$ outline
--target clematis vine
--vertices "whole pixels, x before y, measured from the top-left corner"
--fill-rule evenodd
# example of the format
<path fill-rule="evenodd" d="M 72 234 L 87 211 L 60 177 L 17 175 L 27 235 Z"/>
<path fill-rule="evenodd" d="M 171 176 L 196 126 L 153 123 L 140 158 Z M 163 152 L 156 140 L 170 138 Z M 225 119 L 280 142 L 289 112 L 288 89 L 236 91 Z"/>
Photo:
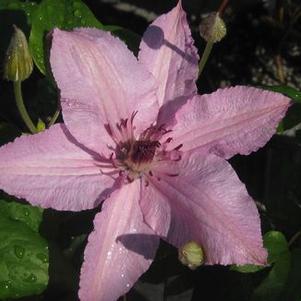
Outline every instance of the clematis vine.
<path fill-rule="evenodd" d="M 237 154 L 247 155 L 261 147 L 270 139 L 289 105 L 289 99 L 280 94 L 249 87 L 239 86 L 219 90 L 209 95 L 198 95 L 195 83 L 198 72 L 198 56 L 184 12 L 180 3 L 168 13 L 157 18 L 147 29 L 142 39 L 138 59 L 129 51 L 124 43 L 107 32 L 90 28 L 77 28 L 70 32 L 57 29 L 53 30 L 50 57 L 51 68 L 60 93 L 64 123 L 55 125 L 41 133 L 29 136 L 25 135 L 0 148 L 0 188 L 13 195 L 45 208 L 78 211 L 93 208 L 102 204 L 101 212 L 95 215 L 94 230 L 89 236 L 81 272 L 79 296 L 82 301 L 111 301 L 126 293 L 151 264 L 157 250 L 160 238 L 179 248 L 189 241 L 194 241 L 201 245 L 204 251 L 206 264 L 250 264 L 265 265 L 268 254 L 263 247 L 259 215 L 254 202 L 231 166 L 226 160 Z"/>

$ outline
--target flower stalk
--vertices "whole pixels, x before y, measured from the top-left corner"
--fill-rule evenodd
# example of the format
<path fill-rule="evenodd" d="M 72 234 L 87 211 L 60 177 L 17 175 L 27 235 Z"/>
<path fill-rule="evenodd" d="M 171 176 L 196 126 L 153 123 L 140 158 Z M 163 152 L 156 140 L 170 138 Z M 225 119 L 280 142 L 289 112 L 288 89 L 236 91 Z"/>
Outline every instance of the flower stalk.
<path fill-rule="evenodd" d="M 226 26 L 224 22 L 220 16 L 224 10 L 226 6 L 228 1 L 224 0 L 220 6 L 218 12 L 214 12 L 208 15 L 202 22 L 199 27 L 200 34 L 204 39 L 207 43 L 199 64 L 199 76 L 200 76 L 209 57 L 212 50 L 213 44 L 219 42 L 225 37 L 226 33 Z"/>
<path fill-rule="evenodd" d="M 18 110 L 23 120 L 27 127 L 30 131 L 33 134 L 38 132 L 29 115 L 24 104 L 22 93 L 21 85 L 21 81 L 19 80 L 13 82 L 14 92 L 16 103 Z"/>

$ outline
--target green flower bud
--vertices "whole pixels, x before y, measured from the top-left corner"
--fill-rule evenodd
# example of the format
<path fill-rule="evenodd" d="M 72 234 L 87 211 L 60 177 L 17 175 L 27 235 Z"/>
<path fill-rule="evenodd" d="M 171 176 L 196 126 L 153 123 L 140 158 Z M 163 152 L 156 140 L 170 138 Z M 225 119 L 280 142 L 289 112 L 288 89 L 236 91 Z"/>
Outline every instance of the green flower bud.
<path fill-rule="evenodd" d="M 15 31 L 11 39 L 6 55 L 6 59 L 4 67 L 4 77 L 9 80 L 14 81 L 22 81 L 26 79 L 31 75 L 33 68 L 33 63 L 31 55 L 28 46 L 27 40 L 23 32 L 18 28 L 14 24 L 14 29 Z"/>
<path fill-rule="evenodd" d="M 200 34 L 207 42 L 211 41 L 209 42 L 215 43 L 221 41 L 225 36 L 227 31 L 226 26 L 224 22 L 216 11 L 215 13 L 210 13 L 201 23 L 199 27 Z"/>
<path fill-rule="evenodd" d="M 182 264 L 187 266 L 192 270 L 196 269 L 198 267 L 203 264 L 204 260 L 204 253 L 202 248 L 197 242 L 193 241 L 189 241 L 180 248 L 178 252 L 178 257 Z"/>
<path fill-rule="evenodd" d="M 39 117 L 38 122 L 36 127 L 38 132 L 41 132 L 45 130 L 46 126 L 46 125 Z"/>

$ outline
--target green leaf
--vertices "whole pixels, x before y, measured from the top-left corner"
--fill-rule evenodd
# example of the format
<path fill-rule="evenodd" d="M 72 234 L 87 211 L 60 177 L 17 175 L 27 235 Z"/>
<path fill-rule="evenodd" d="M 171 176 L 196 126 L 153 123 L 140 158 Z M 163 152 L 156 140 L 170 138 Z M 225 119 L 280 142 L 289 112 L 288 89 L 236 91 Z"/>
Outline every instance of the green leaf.
<path fill-rule="evenodd" d="M 268 263 L 271 264 L 276 262 L 288 253 L 289 253 L 289 250 L 287 241 L 285 237 L 281 232 L 275 231 L 270 231 L 265 234 L 263 238 L 265 247 L 268 251 Z"/>
<path fill-rule="evenodd" d="M 46 240 L 41 237 L 38 231 L 42 218 L 42 209 L 28 205 L 24 205 L 14 202 L 8 202 L 4 200 L 0 200 L 0 299 L 17 298 L 38 294 L 44 291 L 48 283 L 48 248 Z"/>
<path fill-rule="evenodd" d="M 269 253 L 268 257 L 268 261 L 272 266 L 267 276 L 255 290 L 251 301 L 274 301 L 278 299 L 280 295 L 283 291 L 287 281 L 290 269 L 291 263 L 291 255 L 288 246 L 288 244 L 284 236 L 281 232 L 273 231 L 269 231 L 264 237 L 264 244 L 267 249 Z"/>
<path fill-rule="evenodd" d="M 31 19 L 32 23 L 32 29 L 30 34 L 29 45 L 36 65 L 44 75 L 46 71 L 45 52 L 44 42 L 45 36 L 52 29 L 57 27 L 61 29 L 70 29 L 81 26 L 90 27 L 103 28 L 103 25 L 97 20 L 93 14 L 85 4 L 78 0 L 43 0 L 39 5 L 32 15 Z"/>

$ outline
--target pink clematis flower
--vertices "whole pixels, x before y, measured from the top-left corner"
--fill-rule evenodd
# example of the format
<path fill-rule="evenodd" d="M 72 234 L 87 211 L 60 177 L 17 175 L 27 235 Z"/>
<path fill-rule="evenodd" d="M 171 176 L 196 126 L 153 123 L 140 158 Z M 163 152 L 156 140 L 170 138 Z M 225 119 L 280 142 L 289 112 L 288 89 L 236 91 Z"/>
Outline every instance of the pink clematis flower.
<path fill-rule="evenodd" d="M 207 264 L 266 264 L 267 252 L 263 247 L 259 216 L 254 202 L 230 165 L 226 160 L 236 154 L 248 154 L 263 146 L 273 134 L 277 125 L 289 106 L 288 98 L 276 93 L 243 86 L 221 89 L 209 95 L 197 95 L 196 81 L 198 72 L 198 57 L 180 1 L 177 6 L 167 14 L 160 16 L 146 31 L 141 42 L 138 60 L 121 41 L 107 32 L 95 29 L 79 28 L 70 32 L 54 29 L 50 60 L 53 74 L 60 90 L 64 124 L 57 124 L 42 133 L 18 138 L 0 149 L 0 187 L 10 194 L 28 200 L 31 204 L 59 210 L 84 210 L 97 206 L 103 201 L 102 211 L 95 216 L 93 233 L 89 237 L 81 273 L 79 297 L 82 301 L 115 300 L 126 292 L 148 268 L 154 257 L 161 237 L 178 248 L 191 239 L 203 245 Z"/>

